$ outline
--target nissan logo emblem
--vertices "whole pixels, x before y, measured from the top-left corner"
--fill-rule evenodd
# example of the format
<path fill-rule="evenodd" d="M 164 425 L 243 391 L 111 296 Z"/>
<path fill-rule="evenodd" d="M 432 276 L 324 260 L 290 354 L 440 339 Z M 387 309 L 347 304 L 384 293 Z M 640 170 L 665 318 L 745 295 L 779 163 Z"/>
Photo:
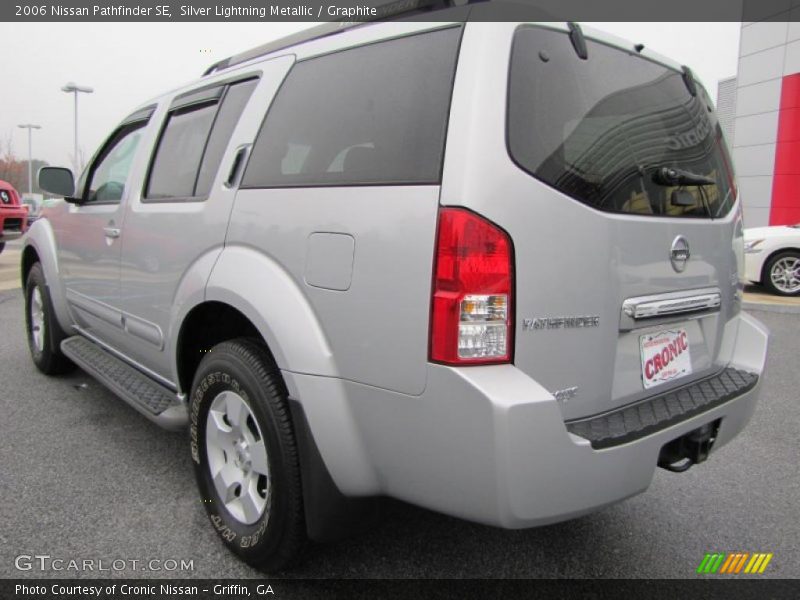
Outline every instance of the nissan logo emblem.
<path fill-rule="evenodd" d="M 685 237 L 679 235 L 674 240 L 671 246 L 670 255 L 670 261 L 674 270 L 677 272 L 683 272 L 686 266 L 686 264 L 691 255 L 688 242 Z"/>

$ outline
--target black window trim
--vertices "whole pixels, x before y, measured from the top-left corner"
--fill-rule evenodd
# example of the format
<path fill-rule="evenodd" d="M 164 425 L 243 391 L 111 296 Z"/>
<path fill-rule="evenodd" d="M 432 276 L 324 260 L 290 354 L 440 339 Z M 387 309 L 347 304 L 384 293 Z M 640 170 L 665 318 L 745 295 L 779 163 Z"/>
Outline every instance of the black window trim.
<path fill-rule="evenodd" d="M 179 110 L 215 102 L 221 102 L 222 97 L 227 88 L 227 84 L 217 84 L 216 86 L 203 88 L 186 92 L 175 97 L 168 108 L 168 112 L 171 113 Z"/>
<path fill-rule="evenodd" d="M 253 144 L 253 148 L 272 109 L 274 101 L 280 93 L 296 65 L 312 60 L 378 44 L 451 29 L 460 29 L 453 66 L 453 79 L 448 100 L 438 178 L 432 181 L 398 182 L 335 183 L 311 184 L 298 183 L 296 184 L 286 183 L 278 185 L 244 185 L 240 183 L 238 189 L 245 190 L 270 189 L 334 188 L 389 187 L 420 187 L 441 186 L 443 178 L 444 166 L 452 105 L 465 28 L 463 23 L 447 23 L 428 28 L 382 38 L 355 45 L 307 56 L 295 61 L 285 75 L 280 85 L 273 95 L 259 127 Z M 242 168 L 242 182 L 247 171 L 253 153 L 251 150 L 248 155 L 246 164 Z"/>
<path fill-rule="evenodd" d="M 140 121 L 149 121 L 149 120 L 156 108 L 155 104 L 139 109 L 127 117 L 123 120 L 118 128 L 127 125 Z"/>
<path fill-rule="evenodd" d="M 515 28 L 511 38 L 511 46 L 507 68 L 504 131 L 504 137 L 507 156 L 513 163 L 517 167 L 527 175 L 551 189 L 563 195 L 571 201 L 577 203 L 583 207 L 602 215 L 613 215 L 650 221 L 659 218 L 674 220 L 684 219 L 690 222 L 696 222 L 701 220 L 697 217 L 687 217 L 683 215 L 670 215 L 666 214 L 652 215 L 646 215 L 616 210 L 601 209 L 593 205 L 578 199 L 554 187 L 542 180 L 520 163 L 512 153 L 510 143 L 510 129 L 509 125 L 511 96 L 511 74 L 514 45 L 518 32 L 524 29 L 538 29 L 564 33 L 569 44 L 569 31 L 557 27 L 541 24 L 522 23 Z M 590 41 L 647 61 L 680 75 L 684 75 L 682 70 L 651 57 L 641 55 L 634 50 L 623 48 L 609 42 L 590 37 Z M 711 220 L 722 220 L 732 214 L 737 200 L 735 196 L 728 212 Z M 710 96 L 705 86 L 698 80 L 694 80 L 697 87 L 702 89 L 703 93 L 711 104 Z M 722 142 L 726 143 L 723 136 Z"/>
<path fill-rule="evenodd" d="M 162 141 L 171 117 L 176 114 L 198 110 L 209 105 L 216 104 L 216 110 L 205 140 L 192 190 L 196 190 L 205 155 L 222 105 L 231 86 L 254 80 L 259 80 L 263 73 L 258 72 L 241 75 L 185 92 L 175 97 L 171 103 L 164 118 L 149 160 L 146 175 L 143 181 L 140 202 L 144 204 L 189 203 L 205 202 L 209 198 L 210 193 L 200 195 L 184 196 L 176 196 L 164 198 L 151 198 L 147 196 L 153 169 L 160 145 Z"/>

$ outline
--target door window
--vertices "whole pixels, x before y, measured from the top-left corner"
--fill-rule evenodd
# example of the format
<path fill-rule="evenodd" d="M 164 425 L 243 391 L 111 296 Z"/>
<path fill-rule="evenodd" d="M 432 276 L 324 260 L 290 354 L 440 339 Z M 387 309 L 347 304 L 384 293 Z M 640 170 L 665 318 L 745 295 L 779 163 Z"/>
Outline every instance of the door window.
<path fill-rule="evenodd" d="M 134 157 L 141 138 L 142 130 L 147 121 L 142 121 L 121 127 L 110 139 L 92 166 L 84 198 L 84 202 L 95 203 L 119 203 L 122 199 Z"/>
<path fill-rule="evenodd" d="M 227 86 L 224 91 L 210 94 L 211 98 L 204 102 L 179 107 L 169 112 L 152 164 L 144 201 L 157 202 L 171 202 L 190 199 L 203 199 L 207 197 L 234 129 L 258 80 L 252 79 Z"/>
<path fill-rule="evenodd" d="M 194 196 L 194 186 L 202 154 L 217 108 L 216 103 L 199 107 L 191 107 L 171 114 L 161 139 L 153 165 L 146 195 L 147 199 L 160 200 L 175 198 L 188 198 Z"/>

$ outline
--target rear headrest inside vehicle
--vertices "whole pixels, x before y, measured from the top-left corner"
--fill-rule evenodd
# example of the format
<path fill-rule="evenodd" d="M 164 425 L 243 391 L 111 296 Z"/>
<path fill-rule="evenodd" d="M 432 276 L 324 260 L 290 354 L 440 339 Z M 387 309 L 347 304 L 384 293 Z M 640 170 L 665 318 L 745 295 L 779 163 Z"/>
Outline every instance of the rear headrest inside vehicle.
<path fill-rule="evenodd" d="M 350 149 L 346 155 L 343 166 L 343 172 L 348 175 L 367 175 L 375 172 L 380 160 L 380 152 L 377 148 L 362 146 L 357 146 Z"/>

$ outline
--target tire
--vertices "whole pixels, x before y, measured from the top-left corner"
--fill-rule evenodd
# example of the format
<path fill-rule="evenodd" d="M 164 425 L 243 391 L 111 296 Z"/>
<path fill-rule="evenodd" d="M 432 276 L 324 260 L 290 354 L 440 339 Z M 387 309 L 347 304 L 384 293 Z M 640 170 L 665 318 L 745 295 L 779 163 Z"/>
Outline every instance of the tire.
<path fill-rule="evenodd" d="M 765 265 L 762 280 L 765 287 L 771 292 L 778 295 L 787 296 L 795 296 L 800 295 L 800 252 L 793 250 L 788 250 L 777 254 L 769 259 Z"/>
<path fill-rule="evenodd" d="M 32 267 L 28 275 L 25 288 L 25 313 L 26 335 L 31 356 L 36 367 L 43 373 L 49 375 L 63 374 L 73 370 L 76 366 L 60 351 L 60 343 L 66 336 L 61 328 L 55 315 L 41 264 L 37 262 Z"/>
<path fill-rule="evenodd" d="M 193 382 L 190 406 L 191 453 L 202 501 L 212 525 L 228 548 L 250 565 L 268 571 L 283 569 L 295 560 L 306 541 L 306 536 L 298 451 L 289 411 L 286 388 L 270 355 L 262 346 L 244 338 L 218 344 L 202 359 Z"/>
<path fill-rule="evenodd" d="M 5 242 L 0 242 L 0 253 L 2 253 L 5 248 Z"/>

